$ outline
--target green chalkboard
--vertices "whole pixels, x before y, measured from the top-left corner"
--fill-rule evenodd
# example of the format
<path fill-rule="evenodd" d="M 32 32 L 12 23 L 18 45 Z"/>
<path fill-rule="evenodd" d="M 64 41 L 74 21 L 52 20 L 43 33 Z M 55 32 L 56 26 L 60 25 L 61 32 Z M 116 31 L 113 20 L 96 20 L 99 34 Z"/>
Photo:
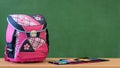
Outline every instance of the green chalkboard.
<path fill-rule="evenodd" d="M 10 14 L 41 14 L 45 16 L 48 23 L 49 34 L 50 48 L 48 57 L 81 57 L 85 56 L 92 57 L 120 57 L 120 0 L 0 0 L 0 57 L 4 57 L 4 46 L 6 45 L 5 36 L 6 29 L 7 23 L 6 17 Z"/>

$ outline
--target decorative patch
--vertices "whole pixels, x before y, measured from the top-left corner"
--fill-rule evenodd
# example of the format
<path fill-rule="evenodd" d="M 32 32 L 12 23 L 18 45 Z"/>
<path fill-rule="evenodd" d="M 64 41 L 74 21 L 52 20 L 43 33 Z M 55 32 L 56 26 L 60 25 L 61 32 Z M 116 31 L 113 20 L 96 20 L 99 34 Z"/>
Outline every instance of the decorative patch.
<path fill-rule="evenodd" d="M 24 15 L 12 15 L 13 19 L 19 24 L 25 26 L 33 26 L 37 25 L 37 24 L 33 22 L 28 18 Z"/>
<path fill-rule="evenodd" d="M 20 52 L 34 52 L 34 50 L 32 46 L 28 40 L 29 39 L 26 39 L 23 44 L 20 50 Z"/>
<path fill-rule="evenodd" d="M 31 45 L 26 44 L 25 46 L 24 44 L 24 50 L 29 50 L 30 46 Z"/>
<path fill-rule="evenodd" d="M 38 48 L 44 44 L 46 42 L 42 39 L 38 38 L 30 38 L 28 39 L 34 50 Z"/>
<path fill-rule="evenodd" d="M 41 16 L 37 15 L 35 16 L 33 16 L 35 20 L 40 21 L 41 20 Z"/>

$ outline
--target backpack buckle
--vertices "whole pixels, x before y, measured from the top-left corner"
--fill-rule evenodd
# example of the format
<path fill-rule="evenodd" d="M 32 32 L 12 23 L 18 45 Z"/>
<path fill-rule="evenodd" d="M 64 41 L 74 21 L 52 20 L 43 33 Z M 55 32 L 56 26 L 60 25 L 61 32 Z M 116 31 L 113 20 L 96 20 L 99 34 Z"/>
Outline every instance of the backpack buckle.
<path fill-rule="evenodd" d="M 32 30 L 30 33 L 31 38 L 32 37 L 36 37 L 37 35 L 37 31 L 36 30 Z"/>

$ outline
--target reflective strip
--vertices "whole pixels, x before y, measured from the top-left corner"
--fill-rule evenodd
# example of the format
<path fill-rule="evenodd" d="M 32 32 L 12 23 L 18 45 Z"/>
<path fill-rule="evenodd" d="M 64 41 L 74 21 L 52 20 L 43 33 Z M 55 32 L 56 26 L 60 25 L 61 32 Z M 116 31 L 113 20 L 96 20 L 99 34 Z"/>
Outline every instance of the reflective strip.
<path fill-rule="evenodd" d="M 6 49 L 9 51 L 14 51 L 12 49 L 8 48 Z"/>

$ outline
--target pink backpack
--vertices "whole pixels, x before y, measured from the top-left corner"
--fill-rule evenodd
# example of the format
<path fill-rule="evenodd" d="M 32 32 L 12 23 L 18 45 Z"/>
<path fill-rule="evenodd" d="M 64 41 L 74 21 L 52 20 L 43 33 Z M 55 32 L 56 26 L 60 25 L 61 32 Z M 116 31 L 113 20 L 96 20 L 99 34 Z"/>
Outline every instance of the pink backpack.
<path fill-rule="evenodd" d="M 37 62 L 45 60 L 45 59 L 48 54 L 48 48 L 49 44 L 48 37 L 48 33 L 47 24 L 44 17 L 41 15 L 37 14 L 33 15 L 17 14 L 12 14 L 14 15 L 9 15 L 7 18 L 8 24 L 6 34 L 6 40 L 5 55 L 5 59 L 6 61 L 17 62 L 22 62 L 20 63 L 27 62 Z"/>

